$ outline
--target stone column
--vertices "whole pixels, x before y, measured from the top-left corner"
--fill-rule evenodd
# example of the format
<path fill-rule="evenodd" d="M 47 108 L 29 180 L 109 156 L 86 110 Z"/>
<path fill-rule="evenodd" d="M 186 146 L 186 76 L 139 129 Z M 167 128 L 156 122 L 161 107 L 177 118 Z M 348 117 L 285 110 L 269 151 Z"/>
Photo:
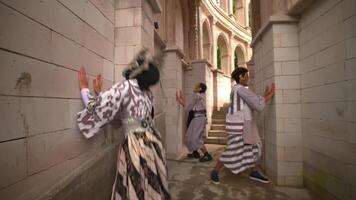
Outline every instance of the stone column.
<path fill-rule="evenodd" d="M 197 59 L 199 56 L 199 14 L 198 10 L 199 6 L 199 0 L 190 0 L 189 3 L 190 15 L 189 24 L 190 22 L 189 29 L 189 35 L 190 43 L 189 41 L 190 55 L 190 59 Z"/>
<path fill-rule="evenodd" d="M 122 71 L 132 59 L 136 53 L 144 47 L 149 49 L 152 52 L 154 52 L 154 14 L 161 12 L 159 2 L 156 0 L 151 1 L 143 0 L 122 0 L 116 1 L 115 8 L 115 51 L 114 55 L 115 63 L 115 81 L 117 82 L 123 80 L 121 73 Z"/>
<path fill-rule="evenodd" d="M 161 78 L 163 87 L 167 100 L 165 107 L 165 123 L 166 131 L 165 135 L 166 141 L 166 148 L 167 158 L 172 159 L 178 159 L 183 155 L 184 151 L 184 133 L 185 129 L 183 128 L 185 124 L 183 117 L 185 113 L 184 108 L 180 106 L 176 101 L 175 95 L 177 90 L 183 90 L 183 73 L 182 62 L 183 54 L 181 49 L 177 48 L 171 48 L 167 47 L 165 51 L 166 55 L 165 60 L 165 64 Z"/>
<path fill-rule="evenodd" d="M 217 40 L 216 31 L 217 33 L 216 28 L 216 22 L 218 22 L 214 19 L 212 19 L 211 22 L 211 26 L 212 42 L 211 40 L 212 44 L 212 53 L 213 51 L 211 61 L 212 65 L 213 63 L 213 68 L 216 69 L 217 67 Z"/>
<path fill-rule="evenodd" d="M 264 135 L 265 149 L 264 153 L 267 173 L 278 185 L 302 185 L 303 181 L 302 135 L 301 124 L 301 99 L 300 88 L 298 26 L 296 20 L 290 17 L 285 16 L 282 18 L 273 15 L 270 22 L 272 26 L 268 26 L 263 35 L 256 39 L 253 44 L 254 50 L 255 74 L 255 88 L 258 93 L 262 94 L 266 85 L 275 82 L 276 84 L 276 94 L 272 102 L 267 105 L 263 113 L 258 119 L 262 134 Z"/>

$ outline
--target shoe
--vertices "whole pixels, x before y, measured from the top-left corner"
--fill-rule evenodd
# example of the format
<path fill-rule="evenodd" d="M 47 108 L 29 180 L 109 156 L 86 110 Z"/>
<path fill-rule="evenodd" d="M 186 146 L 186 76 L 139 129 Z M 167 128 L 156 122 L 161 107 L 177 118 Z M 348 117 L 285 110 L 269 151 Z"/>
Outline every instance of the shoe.
<path fill-rule="evenodd" d="M 190 154 L 187 154 L 187 157 L 190 158 L 200 159 L 200 155 L 198 151 L 194 151 Z"/>
<path fill-rule="evenodd" d="M 207 162 L 212 160 L 212 156 L 208 153 L 205 153 L 204 156 L 199 159 L 200 162 Z"/>
<path fill-rule="evenodd" d="M 259 172 L 257 171 L 252 171 L 250 174 L 249 178 L 252 180 L 261 182 L 262 183 L 270 183 L 270 180 L 268 179 Z"/>
<path fill-rule="evenodd" d="M 219 184 L 220 183 L 219 180 L 219 176 L 218 171 L 214 169 L 214 170 L 211 171 L 211 179 L 214 184 Z"/>

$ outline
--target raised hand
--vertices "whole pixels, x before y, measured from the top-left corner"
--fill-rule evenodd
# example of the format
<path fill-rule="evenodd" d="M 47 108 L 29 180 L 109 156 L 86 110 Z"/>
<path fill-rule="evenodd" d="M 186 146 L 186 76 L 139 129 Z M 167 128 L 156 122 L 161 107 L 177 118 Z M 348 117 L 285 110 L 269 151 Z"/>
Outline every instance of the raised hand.
<path fill-rule="evenodd" d="M 102 88 L 103 79 L 102 78 L 100 73 L 99 75 L 97 75 L 95 79 L 93 81 L 93 86 L 94 90 L 97 95 L 101 92 Z"/>
<path fill-rule="evenodd" d="M 88 80 L 86 75 L 86 71 L 84 67 L 82 66 L 81 66 L 78 72 L 78 77 L 79 81 L 80 89 L 87 88 L 88 88 Z"/>
<path fill-rule="evenodd" d="M 264 94 L 265 102 L 267 102 L 272 99 L 272 98 L 275 94 L 275 83 L 272 83 L 271 86 L 266 86 L 265 92 Z"/>

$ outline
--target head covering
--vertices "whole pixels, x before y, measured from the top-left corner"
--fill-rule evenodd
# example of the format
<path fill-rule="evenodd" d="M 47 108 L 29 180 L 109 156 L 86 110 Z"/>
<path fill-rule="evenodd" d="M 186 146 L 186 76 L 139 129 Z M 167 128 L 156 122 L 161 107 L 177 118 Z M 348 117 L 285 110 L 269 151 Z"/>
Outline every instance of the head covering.
<path fill-rule="evenodd" d="M 149 68 L 149 64 L 153 65 L 159 69 L 163 66 L 163 62 L 164 56 L 163 52 L 160 49 L 153 57 L 152 54 L 145 48 L 143 48 L 143 49 L 139 51 L 137 55 L 135 57 L 123 71 L 122 74 L 126 79 L 133 79 L 135 78 L 144 71 L 147 71 Z"/>

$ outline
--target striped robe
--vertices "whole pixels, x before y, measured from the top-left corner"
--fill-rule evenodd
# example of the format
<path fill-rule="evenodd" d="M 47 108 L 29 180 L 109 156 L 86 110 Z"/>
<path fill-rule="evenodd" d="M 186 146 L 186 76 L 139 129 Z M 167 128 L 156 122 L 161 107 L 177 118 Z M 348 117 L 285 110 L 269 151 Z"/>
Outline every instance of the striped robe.
<path fill-rule="evenodd" d="M 244 114 L 244 119 L 242 123 L 236 124 L 228 124 L 228 122 L 226 126 L 227 132 L 227 146 L 222 154 L 219 159 L 223 164 L 235 174 L 239 173 L 249 168 L 253 167 L 260 157 L 262 152 L 261 145 L 259 139 L 250 140 L 250 135 L 258 135 L 257 128 L 250 128 L 254 126 L 253 125 L 251 111 L 255 110 L 262 111 L 265 106 L 265 102 L 263 97 L 257 95 L 247 88 L 240 85 L 235 85 L 232 89 L 230 97 L 230 106 L 227 115 L 232 114 L 232 110 L 237 111 L 242 110 Z M 249 138 L 249 141 L 256 141 L 252 143 L 250 142 L 247 143 L 245 138 Z M 250 131 L 255 131 L 253 133 Z"/>
<path fill-rule="evenodd" d="M 152 102 L 153 97 L 150 91 L 141 91 L 135 78 L 115 85 L 109 90 L 99 94 L 97 98 L 90 98 L 90 99 L 85 109 L 77 114 L 77 122 L 80 130 L 86 138 L 92 137 L 105 125 L 110 122 L 122 125 L 125 135 L 125 139 L 123 143 L 119 148 L 117 163 L 117 170 L 112 192 L 112 200 L 131 199 L 129 200 L 141 199 L 151 199 L 158 200 L 171 198 L 168 192 L 167 173 L 165 152 L 162 143 L 162 139 L 159 133 L 155 128 L 151 119 L 151 113 L 153 105 Z"/>

